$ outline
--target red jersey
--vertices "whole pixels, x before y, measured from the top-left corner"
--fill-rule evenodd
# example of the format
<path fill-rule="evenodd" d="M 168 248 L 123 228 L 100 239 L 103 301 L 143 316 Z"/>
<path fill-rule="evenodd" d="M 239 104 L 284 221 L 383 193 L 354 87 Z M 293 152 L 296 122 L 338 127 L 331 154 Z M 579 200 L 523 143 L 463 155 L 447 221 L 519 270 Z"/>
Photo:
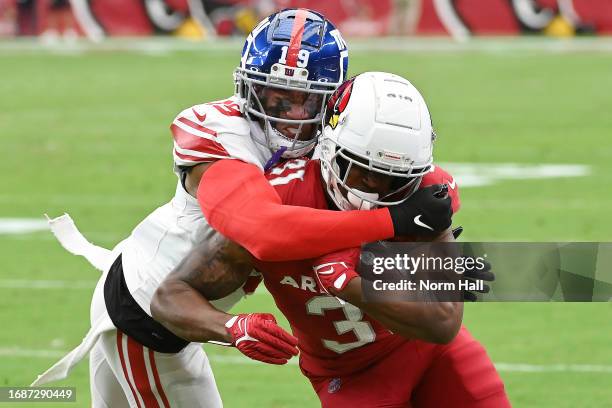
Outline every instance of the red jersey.
<path fill-rule="evenodd" d="M 308 377 L 329 376 L 341 376 L 363 369 L 384 356 L 392 349 L 407 341 L 399 335 L 393 334 L 379 323 L 362 312 L 359 308 L 328 295 L 320 290 L 312 269 L 314 259 L 284 262 L 257 262 L 256 267 L 263 275 L 265 285 L 273 297 L 277 306 L 289 321 L 294 335 L 298 338 L 301 352 L 300 363 L 302 369 Z M 268 180 L 275 188 L 284 204 L 323 209 L 328 209 L 318 160 L 296 159 L 284 163 L 270 170 L 267 174 Z M 438 167 L 423 178 L 422 187 L 437 183 L 453 184 L 449 187 L 454 211 L 459 207 L 457 190 L 452 177 Z"/>

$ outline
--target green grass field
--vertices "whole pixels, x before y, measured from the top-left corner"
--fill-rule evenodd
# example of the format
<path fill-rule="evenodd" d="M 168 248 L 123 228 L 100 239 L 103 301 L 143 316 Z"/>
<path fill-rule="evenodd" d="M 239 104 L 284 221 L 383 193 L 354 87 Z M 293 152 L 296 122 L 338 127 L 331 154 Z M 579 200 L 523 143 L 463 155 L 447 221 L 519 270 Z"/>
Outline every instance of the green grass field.
<path fill-rule="evenodd" d="M 23 51 L 0 45 L 0 218 L 30 218 L 69 212 L 89 239 L 100 245 L 111 246 L 127 235 L 146 214 L 172 197 L 176 181 L 172 170 L 169 125 L 177 111 L 196 103 L 228 97 L 233 90 L 231 73 L 241 51 L 220 47 L 156 53 L 102 50 L 80 53 Z M 455 221 L 466 228 L 464 240 L 609 241 L 612 237 L 609 214 L 612 209 L 612 144 L 610 140 L 612 97 L 612 54 L 593 52 L 557 53 L 530 49 L 504 52 L 410 52 L 356 51 L 351 54 L 350 73 L 381 69 L 406 76 L 420 89 L 428 100 L 438 134 L 436 161 L 465 163 L 578 164 L 590 166 L 590 177 L 503 180 L 492 185 L 462 189 L 462 208 Z M 484 303 L 466 306 L 465 323 L 498 364 L 514 407 L 612 407 L 612 303 L 587 304 Z M 98 274 L 85 260 L 66 254 L 47 231 L 0 236 L 0 386 L 25 386 L 81 339 L 89 325 L 89 300 Z M 228 407 L 317 407 L 315 395 L 296 365 L 271 367 L 223 357 L 240 355 L 232 350 L 207 345 L 223 400 Z M 77 404 L 47 404 L 56 407 L 89 407 L 88 363 L 84 361 L 62 385 L 77 387 Z M 272 301 L 266 294 L 257 294 L 238 305 L 237 311 L 275 311 Z M 40 281 L 73 282 L 75 287 L 51 288 Z M 518 363 L 532 368 L 520 371 Z"/>

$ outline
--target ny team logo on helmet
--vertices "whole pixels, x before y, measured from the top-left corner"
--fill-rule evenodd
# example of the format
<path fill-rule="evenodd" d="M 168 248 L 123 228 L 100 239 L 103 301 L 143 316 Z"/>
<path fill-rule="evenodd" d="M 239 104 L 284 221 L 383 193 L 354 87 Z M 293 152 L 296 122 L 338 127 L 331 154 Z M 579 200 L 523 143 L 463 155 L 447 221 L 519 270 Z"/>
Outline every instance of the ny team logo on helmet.
<path fill-rule="evenodd" d="M 298 157 L 307 153 L 313 148 L 320 129 L 325 104 L 332 93 L 345 79 L 348 66 L 348 53 L 347 46 L 340 33 L 332 23 L 316 12 L 304 9 L 285 9 L 264 19 L 248 36 L 243 49 L 240 65 L 235 72 L 236 93 L 241 103 L 241 108 L 248 120 L 258 122 L 263 128 L 263 141 L 255 135 L 256 141 L 266 144 L 274 153 L 282 149 L 284 158 Z M 304 99 L 302 103 L 306 118 L 291 119 L 282 114 L 282 110 L 268 111 L 264 107 L 266 89 L 300 92 Z M 277 130 L 281 125 L 285 127 L 291 126 L 289 134 Z"/>

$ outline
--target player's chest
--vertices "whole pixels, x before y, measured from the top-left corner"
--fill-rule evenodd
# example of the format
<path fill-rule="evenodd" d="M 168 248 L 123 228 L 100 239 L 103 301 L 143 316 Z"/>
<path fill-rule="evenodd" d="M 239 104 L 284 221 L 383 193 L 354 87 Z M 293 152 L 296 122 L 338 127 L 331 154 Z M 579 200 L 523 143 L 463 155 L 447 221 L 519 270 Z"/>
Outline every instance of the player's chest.
<path fill-rule="evenodd" d="M 269 291 L 274 295 L 286 299 L 290 299 L 297 302 L 301 302 L 315 296 L 320 296 L 323 292 L 319 288 L 316 279 L 309 262 L 289 262 L 266 264 L 259 268 L 264 278 L 264 282 Z"/>
<path fill-rule="evenodd" d="M 304 328 L 308 327 L 312 328 L 317 327 L 317 332 L 326 331 L 321 326 L 321 322 L 326 320 L 345 319 L 342 313 L 343 302 L 336 298 L 320 290 L 309 262 L 306 267 L 301 268 L 297 265 L 287 269 L 281 268 L 270 270 L 263 272 L 265 286 L 273 297 L 277 305 L 294 326 Z M 329 333 L 335 333 L 335 329 L 330 325 L 328 329 Z"/>

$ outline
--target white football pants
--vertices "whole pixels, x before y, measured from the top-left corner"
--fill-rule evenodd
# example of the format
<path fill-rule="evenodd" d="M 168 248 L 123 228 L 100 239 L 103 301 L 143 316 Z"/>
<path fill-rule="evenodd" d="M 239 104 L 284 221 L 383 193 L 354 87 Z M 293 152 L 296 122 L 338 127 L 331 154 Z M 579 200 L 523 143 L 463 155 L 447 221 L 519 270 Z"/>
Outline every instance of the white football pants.
<path fill-rule="evenodd" d="M 179 407 L 198 408 L 216 408 L 223 406 L 208 359 L 200 344 L 192 343 L 178 353 L 159 353 L 145 347 L 118 330 L 103 332 L 90 354 L 90 383 L 92 403 L 93 408 L 171 408 Z M 107 313 L 103 296 L 103 283 L 101 279 L 92 298 L 91 315 L 93 321 L 102 313 Z"/>

